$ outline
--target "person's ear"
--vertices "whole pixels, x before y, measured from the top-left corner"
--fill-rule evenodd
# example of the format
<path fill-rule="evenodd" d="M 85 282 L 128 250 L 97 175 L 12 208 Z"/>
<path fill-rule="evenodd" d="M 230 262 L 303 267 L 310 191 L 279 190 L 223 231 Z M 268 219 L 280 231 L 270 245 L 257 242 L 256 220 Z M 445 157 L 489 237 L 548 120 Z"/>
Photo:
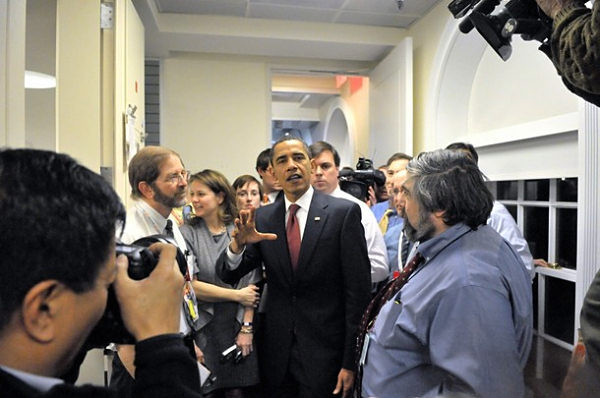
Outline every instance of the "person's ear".
<path fill-rule="evenodd" d="M 154 195 L 154 190 L 150 184 L 145 181 L 142 181 L 138 183 L 138 189 L 143 196 L 147 199 L 152 199 Z"/>
<path fill-rule="evenodd" d="M 46 280 L 34 285 L 26 294 L 21 305 L 23 327 L 28 335 L 33 339 L 40 343 L 51 343 L 56 337 L 57 327 L 64 327 L 68 325 L 57 325 L 57 314 L 61 311 L 65 311 L 63 299 L 67 289 L 61 282 L 54 280 Z"/>
<path fill-rule="evenodd" d="M 216 196 L 217 197 L 217 201 L 219 205 L 223 204 L 225 197 L 225 196 L 223 192 L 219 192 Z"/>

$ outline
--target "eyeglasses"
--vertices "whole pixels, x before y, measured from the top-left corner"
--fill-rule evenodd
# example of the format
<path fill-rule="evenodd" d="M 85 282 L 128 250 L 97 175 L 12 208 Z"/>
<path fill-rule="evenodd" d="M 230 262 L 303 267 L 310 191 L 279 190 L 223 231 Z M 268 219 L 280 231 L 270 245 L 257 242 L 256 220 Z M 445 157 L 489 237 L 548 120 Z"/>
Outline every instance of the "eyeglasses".
<path fill-rule="evenodd" d="M 172 184 L 175 184 L 181 182 L 188 182 L 190 178 L 190 174 L 191 174 L 189 170 L 184 170 L 179 173 L 174 173 L 169 175 L 165 178 L 165 182 Z"/>

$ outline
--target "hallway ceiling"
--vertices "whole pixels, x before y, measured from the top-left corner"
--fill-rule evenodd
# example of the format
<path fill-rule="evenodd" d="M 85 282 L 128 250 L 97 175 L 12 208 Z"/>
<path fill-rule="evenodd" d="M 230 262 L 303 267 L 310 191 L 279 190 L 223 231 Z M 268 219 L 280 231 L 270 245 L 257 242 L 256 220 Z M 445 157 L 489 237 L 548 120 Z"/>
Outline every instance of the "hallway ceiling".
<path fill-rule="evenodd" d="M 400 0 L 402 7 L 398 9 L 398 0 L 134 0 L 135 6 L 144 24 L 146 32 L 146 56 L 151 57 L 164 57 L 173 52 L 195 52 L 263 56 L 280 59 L 283 69 L 288 68 L 290 64 L 299 65 L 299 69 L 310 69 L 325 73 L 331 69 L 348 69 L 343 72 L 358 73 L 363 72 L 382 59 L 405 35 L 405 29 L 422 17 L 441 0 Z"/>
<path fill-rule="evenodd" d="M 399 28 L 406 28 L 426 13 L 438 1 L 434 0 L 154 0 L 160 13 L 211 15 L 231 16 L 238 17 L 328 23 L 394 27 Z"/>

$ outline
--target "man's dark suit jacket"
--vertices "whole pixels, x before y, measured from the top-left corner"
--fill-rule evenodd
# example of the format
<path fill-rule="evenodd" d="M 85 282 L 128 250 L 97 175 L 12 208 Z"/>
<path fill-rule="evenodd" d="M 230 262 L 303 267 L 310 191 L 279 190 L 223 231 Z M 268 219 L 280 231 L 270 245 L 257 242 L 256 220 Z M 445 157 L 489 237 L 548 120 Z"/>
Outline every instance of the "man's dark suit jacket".
<path fill-rule="evenodd" d="M 255 221 L 257 231 L 277 234 L 278 238 L 272 241 L 263 241 L 246 247 L 242 262 L 236 270 L 230 270 L 226 263 L 226 253 L 222 254 L 217 264 L 217 271 L 225 282 L 232 283 L 248 272 L 264 263 L 269 289 L 266 305 L 266 322 L 263 352 L 266 374 L 264 378 L 270 387 L 280 385 L 285 374 L 294 337 L 308 381 L 316 393 L 323 392 L 331 393 L 335 387 L 340 368 L 354 370 L 355 349 L 357 330 L 362 315 L 370 299 L 370 269 L 359 206 L 349 201 L 321 194 L 315 191 L 308 213 L 296 272 L 292 270 L 287 244 L 285 228 L 285 201 L 281 193 L 273 204 L 257 209 Z"/>

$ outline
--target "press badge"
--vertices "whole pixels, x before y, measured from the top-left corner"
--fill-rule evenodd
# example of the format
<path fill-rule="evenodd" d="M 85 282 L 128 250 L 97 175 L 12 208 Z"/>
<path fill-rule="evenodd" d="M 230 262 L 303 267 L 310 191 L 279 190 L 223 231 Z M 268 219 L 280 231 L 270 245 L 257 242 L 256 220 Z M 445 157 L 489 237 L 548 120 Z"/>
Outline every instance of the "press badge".
<path fill-rule="evenodd" d="M 370 337 L 369 333 L 366 333 L 364 340 L 359 363 L 359 366 L 364 366 L 365 362 L 366 364 L 366 360 L 367 352 L 369 347 Z"/>
<path fill-rule="evenodd" d="M 190 281 L 186 281 L 184 288 L 184 299 L 183 303 L 184 311 L 188 325 L 195 331 L 199 330 L 199 316 L 196 304 L 197 302 L 195 294 Z"/>

